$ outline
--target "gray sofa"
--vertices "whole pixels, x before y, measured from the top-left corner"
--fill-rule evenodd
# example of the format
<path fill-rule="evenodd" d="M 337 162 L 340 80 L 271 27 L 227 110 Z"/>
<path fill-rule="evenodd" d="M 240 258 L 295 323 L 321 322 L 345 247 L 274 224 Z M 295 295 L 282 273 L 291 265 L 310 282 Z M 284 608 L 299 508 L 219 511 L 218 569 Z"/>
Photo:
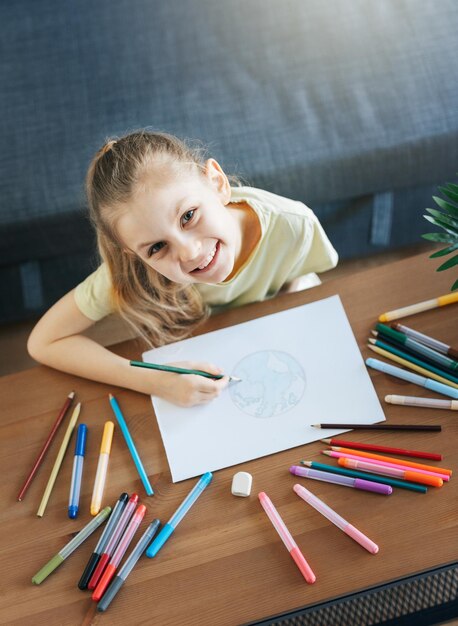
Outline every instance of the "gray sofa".
<path fill-rule="evenodd" d="M 0 322 L 34 317 L 84 277 L 97 263 L 93 236 L 86 216 L 83 183 L 89 160 L 105 138 L 144 126 L 202 140 L 227 171 L 240 175 L 249 183 L 305 202 L 316 211 L 342 259 L 421 242 L 420 235 L 429 229 L 422 215 L 438 185 L 456 177 L 458 158 L 458 2 L 452 0 L 98 0 L 19 0 L 1 3 L 0 98 L 1 147 L 0 152 Z"/>

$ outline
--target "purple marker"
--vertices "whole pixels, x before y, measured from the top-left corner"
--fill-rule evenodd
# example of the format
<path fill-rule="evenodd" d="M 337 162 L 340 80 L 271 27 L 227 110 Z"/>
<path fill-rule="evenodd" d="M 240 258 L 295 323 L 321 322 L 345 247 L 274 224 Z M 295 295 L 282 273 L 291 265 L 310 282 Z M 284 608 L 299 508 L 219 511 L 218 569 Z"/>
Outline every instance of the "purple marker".
<path fill-rule="evenodd" d="M 291 474 L 299 476 L 341 485 L 385 495 L 390 495 L 392 492 L 392 487 L 389 485 L 358 478 L 354 478 L 313 469 L 292 465 L 289 470 Z"/>

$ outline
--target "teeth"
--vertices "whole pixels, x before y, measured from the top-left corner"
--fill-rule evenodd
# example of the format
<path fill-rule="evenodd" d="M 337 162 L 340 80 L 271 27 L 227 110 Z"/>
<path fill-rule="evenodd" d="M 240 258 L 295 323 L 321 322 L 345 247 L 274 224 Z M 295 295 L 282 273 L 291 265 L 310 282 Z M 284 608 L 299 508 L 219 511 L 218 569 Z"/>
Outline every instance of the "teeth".
<path fill-rule="evenodd" d="M 198 266 L 198 269 L 201 270 L 208 266 L 209 264 L 212 260 L 215 255 L 216 251 L 216 245 L 215 248 L 213 250 L 207 257 L 202 264 Z"/>

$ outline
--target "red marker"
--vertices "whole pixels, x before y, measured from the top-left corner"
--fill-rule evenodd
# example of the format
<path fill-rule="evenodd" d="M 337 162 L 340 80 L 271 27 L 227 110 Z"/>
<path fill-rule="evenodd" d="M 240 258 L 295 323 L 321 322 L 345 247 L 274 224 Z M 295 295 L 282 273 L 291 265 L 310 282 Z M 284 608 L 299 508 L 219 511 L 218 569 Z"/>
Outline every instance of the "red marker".
<path fill-rule="evenodd" d="M 94 590 L 108 563 L 115 550 L 122 535 L 138 503 L 138 495 L 134 493 L 131 496 L 122 514 L 104 551 L 101 556 L 96 568 L 90 579 L 87 587 L 90 590 Z"/>
<path fill-rule="evenodd" d="M 128 547 L 146 512 L 146 507 L 142 504 L 138 506 L 138 507 L 131 520 L 114 553 L 95 589 L 92 595 L 93 600 L 98 601 L 101 599 L 113 577 L 120 562 Z"/>
<path fill-rule="evenodd" d="M 340 446 L 354 449 L 371 451 L 376 452 L 383 452 L 418 458 L 423 458 L 433 460 L 442 460 L 442 455 L 434 453 L 390 447 L 383 446 L 350 441 L 334 438 L 327 438 L 320 441 L 333 446 Z"/>

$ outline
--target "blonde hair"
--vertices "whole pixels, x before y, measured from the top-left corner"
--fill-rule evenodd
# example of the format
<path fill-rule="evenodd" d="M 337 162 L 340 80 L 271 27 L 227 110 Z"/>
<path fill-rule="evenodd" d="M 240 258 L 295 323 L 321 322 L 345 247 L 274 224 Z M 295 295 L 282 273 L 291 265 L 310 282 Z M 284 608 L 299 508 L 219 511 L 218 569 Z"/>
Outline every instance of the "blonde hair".
<path fill-rule="evenodd" d="M 208 309 L 204 306 L 200 294 L 194 286 L 174 283 L 151 268 L 137 255 L 125 251 L 116 231 L 116 222 L 137 187 L 153 171 L 163 181 L 184 168 L 202 172 L 204 165 L 204 154 L 201 147 L 192 147 L 175 137 L 167 134 L 142 130 L 108 142 L 96 154 L 89 168 L 86 180 L 86 188 L 91 218 L 96 230 L 99 251 L 109 270 L 113 287 L 113 306 L 119 314 L 149 346 L 157 346 L 189 336 L 197 324 L 207 317 Z"/>

